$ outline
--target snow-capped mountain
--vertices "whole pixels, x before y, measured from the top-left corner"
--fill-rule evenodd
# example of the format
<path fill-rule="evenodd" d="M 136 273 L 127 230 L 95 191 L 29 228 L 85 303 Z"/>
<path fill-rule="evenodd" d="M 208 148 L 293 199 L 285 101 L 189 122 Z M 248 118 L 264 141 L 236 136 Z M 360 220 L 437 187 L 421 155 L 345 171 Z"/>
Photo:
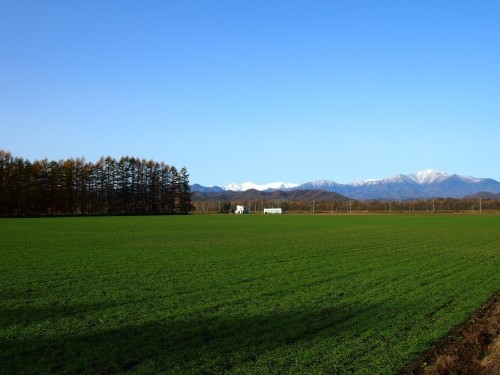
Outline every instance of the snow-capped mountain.
<path fill-rule="evenodd" d="M 425 184 L 441 182 L 450 176 L 449 174 L 432 169 L 429 169 L 421 171 L 409 175 L 408 178 L 409 177 L 416 182 L 420 184 Z"/>
<path fill-rule="evenodd" d="M 440 197 L 460 198 L 480 192 L 500 193 L 500 182 L 486 178 L 477 178 L 466 176 L 461 176 L 438 171 L 432 169 L 428 169 L 408 175 L 400 174 L 390 177 L 378 180 L 369 180 L 357 181 L 347 184 L 337 184 L 331 181 L 316 181 L 303 184 L 298 187 L 300 189 L 320 189 L 330 191 L 334 191 L 340 194 L 348 196 L 355 199 L 392 199 L 397 200 L 406 199 Z"/>
<path fill-rule="evenodd" d="M 387 199 L 400 200 L 418 198 L 447 197 L 454 198 L 460 198 L 481 192 L 500 193 L 500 182 L 487 178 L 478 178 L 446 173 L 431 169 L 427 169 L 409 175 L 401 174 L 379 180 L 373 179 L 356 181 L 346 184 L 340 184 L 330 180 L 321 180 L 305 183 L 300 185 L 292 183 L 277 182 L 260 185 L 249 182 L 241 184 L 231 184 L 221 188 L 217 187 L 205 188 L 199 185 L 192 185 L 192 191 L 207 191 L 211 189 L 218 191 L 224 190 L 241 191 L 252 189 L 263 191 L 284 190 L 321 190 L 337 193 L 355 199 Z"/>
<path fill-rule="evenodd" d="M 261 185 L 250 182 L 245 182 L 241 184 L 232 183 L 223 187 L 223 190 L 230 191 L 244 191 L 248 190 L 253 189 L 260 191 L 281 190 L 287 190 L 295 188 L 299 186 L 298 184 L 281 182 L 274 182 L 266 184 Z"/>
<path fill-rule="evenodd" d="M 407 183 L 428 184 L 432 183 L 436 183 L 444 180 L 450 176 L 449 174 L 432 169 L 429 169 L 421 171 L 409 175 L 399 174 L 387 178 L 376 180 L 378 179 L 357 180 L 352 182 L 346 185 L 357 186 L 374 185 L 387 184 L 398 183 L 396 184 Z"/>

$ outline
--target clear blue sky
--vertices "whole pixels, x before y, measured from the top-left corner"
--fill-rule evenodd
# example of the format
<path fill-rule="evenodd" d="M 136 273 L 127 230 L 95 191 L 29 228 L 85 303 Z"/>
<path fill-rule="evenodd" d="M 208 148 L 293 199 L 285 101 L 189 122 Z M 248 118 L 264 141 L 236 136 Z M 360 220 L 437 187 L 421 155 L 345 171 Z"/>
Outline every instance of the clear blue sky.
<path fill-rule="evenodd" d="M 324 178 L 343 183 L 358 179 L 379 178 L 431 168 L 446 172 L 500 179 L 500 1 L 129 1 L 42 1 L 2 0 L 0 4 L 0 148 L 27 159 L 84 157 L 91 162 L 102 156 L 135 156 L 187 167 L 193 184 L 216 185 L 248 181 L 259 183 L 280 181 L 300 183 Z"/>

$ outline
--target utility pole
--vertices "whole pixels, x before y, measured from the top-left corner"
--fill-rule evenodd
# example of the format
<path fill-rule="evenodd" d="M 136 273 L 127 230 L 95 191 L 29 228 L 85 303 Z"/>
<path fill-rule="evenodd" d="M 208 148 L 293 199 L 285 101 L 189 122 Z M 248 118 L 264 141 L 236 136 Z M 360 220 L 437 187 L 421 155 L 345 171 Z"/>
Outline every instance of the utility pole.
<path fill-rule="evenodd" d="M 435 210 L 434 197 L 432 203 L 433 213 L 435 213 Z"/>
<path fill-rule="evenodd" d="M 482 211 L 482 198 L 479 198 L 479 212 L 481 215 Z"/>

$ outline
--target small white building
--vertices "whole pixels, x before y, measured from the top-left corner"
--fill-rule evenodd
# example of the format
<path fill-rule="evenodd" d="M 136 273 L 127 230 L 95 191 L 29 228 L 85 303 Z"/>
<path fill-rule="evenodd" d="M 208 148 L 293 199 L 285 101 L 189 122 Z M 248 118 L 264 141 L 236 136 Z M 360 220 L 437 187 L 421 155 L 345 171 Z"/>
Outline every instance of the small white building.
<path fill-rule="evenodd" d="M 235 210 L 235 214 L 249 214 L 249 208 L 247 206 L 237 205 Z"/>
<path fill-rule="evenodd" d="M 264 214 L 281 214 L 283 213 L 282 208 L 264 208 Z"/>

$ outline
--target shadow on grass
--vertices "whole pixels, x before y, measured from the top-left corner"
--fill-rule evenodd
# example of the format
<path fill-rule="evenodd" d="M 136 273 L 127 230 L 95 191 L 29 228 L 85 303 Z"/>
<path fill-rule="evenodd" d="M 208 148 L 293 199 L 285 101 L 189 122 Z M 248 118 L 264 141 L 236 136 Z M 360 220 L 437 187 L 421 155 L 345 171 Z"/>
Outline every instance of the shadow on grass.
<path fill-rule="evenodd" d="M 84 304 L 66 304 L 58 302 L 56 303 L 39 307 L 40 306 L 27 305 L 11 308 L 0 309 L 0 329 L 14 325 L 20 325 L 22 326 L 46 321 L 50 319 L 53 320 L 70 317 L 84 317 L 91 313 L 111 308 L 122 307 L 126 305 L 134 305 L 147 299 L 135 299 L 128 302 L 104 302 Z"/>
<path fill-rule="evenodd" d="M 0 370 L 2 374 L 17 373 L 21 374 L 40 373 L 92 373 L 111 374 L 131 371 L 185 373 L 222 373 L 241 365 L 254 363 L 258 357 L 268 351 L 287 346 L 322 335 L 335 336 L 353 321 L 354 330 L 360 332 L 376 324 L 376 320 L 382 317 L 384 306 L 357 305 L 346 308 L 311 311 L 306 308 L 296 311 L 274 312 L 263 315 L 246 314 L 241 316 L 210 315 L 205 318 L 185 316 L 177 320 L 162 320 L 140 325 L 131 325 L 118 329 L 111 329 L 77 335 L 61 335 L 49 338 L 28 340 L 12 340 L 0 342 Z M 266 365 L 272 371 L 273 363 Z"/>

